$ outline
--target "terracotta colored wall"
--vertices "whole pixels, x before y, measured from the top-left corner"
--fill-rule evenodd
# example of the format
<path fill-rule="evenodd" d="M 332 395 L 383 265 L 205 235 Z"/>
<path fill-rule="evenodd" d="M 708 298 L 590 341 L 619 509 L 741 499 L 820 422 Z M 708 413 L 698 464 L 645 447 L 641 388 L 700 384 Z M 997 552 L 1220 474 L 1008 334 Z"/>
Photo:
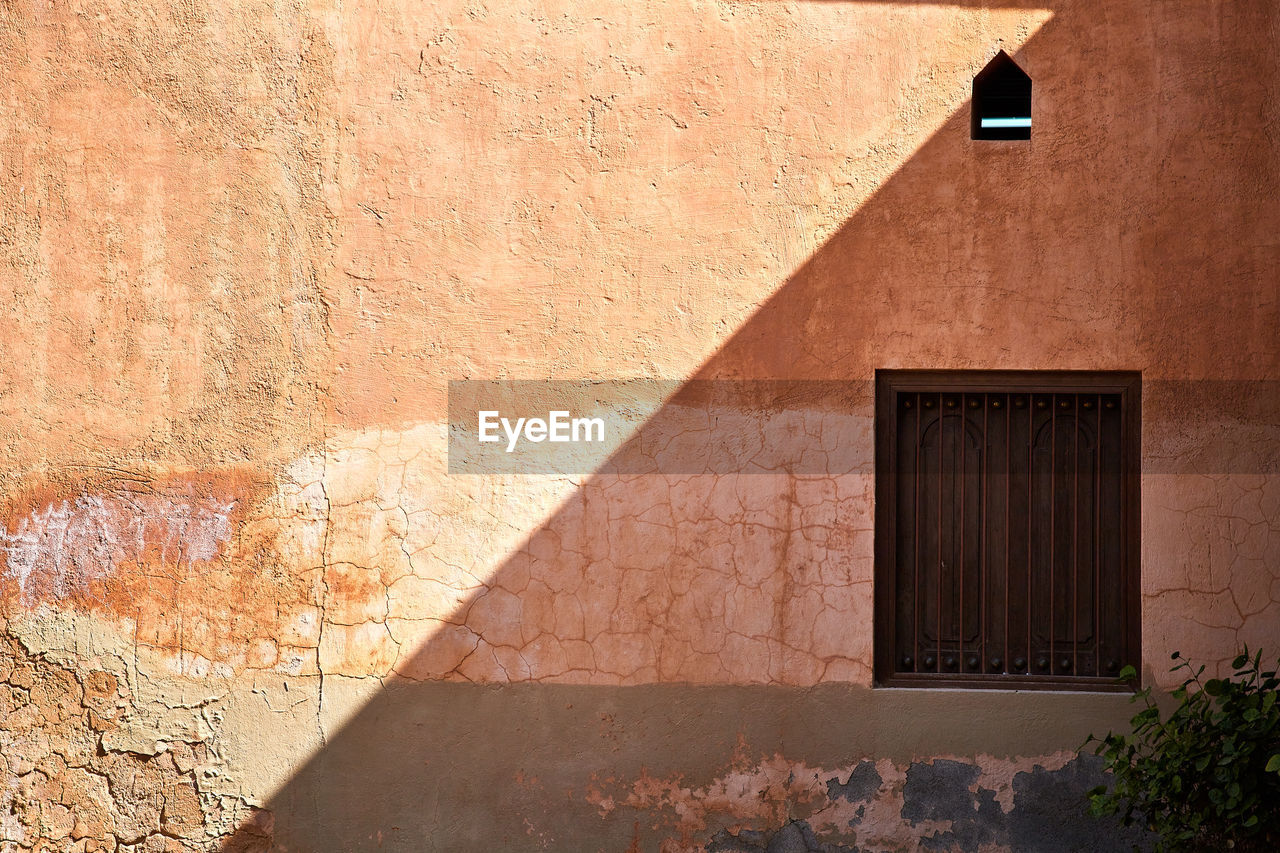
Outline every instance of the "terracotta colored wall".
<path fill-rule="evenodd" d="M 1145 678 L 1161 685 L 1171 649 L 1220 666 L 1243 642 L 1280 653 L 1280 155 L 1276 140 L 1280 15 L 1262 3 L 737 2 L 430 4 L 183 3 L 153 10 L 106 1 L 6 4 L 0 15 L 0 612 L 6 637 L 0 662 L 0 841 L 24 849 L 541 849 L 748 850 L 813 837 L 862 849 L 1090 846 L 1112 836 L 1070 836 L 1045 805 L 1090 785 L 1094 768 L 1071 757 L 1086 733 L 1124 724 L 1124 697 L 871 690 L 874 479 L 871 380 L 877 368 L 1119 369 L 1143 371 L 1142 601 Z M 836 382 L 842 394 L 775 407 L 642 400 L 624 454 L 694 430 L 700 417 L 795 463 L 798 474 L 739 470 L 474 476 L 448 473 L 447 380 L 628 378 Z M 970 80 L 1000 46 L 1036 81 L 1031 143 L 977 143 L 968 139 Z"/>

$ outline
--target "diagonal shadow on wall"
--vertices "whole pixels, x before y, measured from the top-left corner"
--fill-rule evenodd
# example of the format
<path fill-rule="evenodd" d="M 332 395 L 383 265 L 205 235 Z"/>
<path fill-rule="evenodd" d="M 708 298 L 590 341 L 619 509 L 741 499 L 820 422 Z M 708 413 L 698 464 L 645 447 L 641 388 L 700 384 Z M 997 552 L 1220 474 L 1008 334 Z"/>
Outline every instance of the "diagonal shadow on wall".
<path fill-rule="evenodd" d="M 930 714 L 902 694 L 870 691 L 870 517 L 841 517 L 857 500 L 827 504 L 827 538 L 818 545 L 782 535 L 752 552 L 746 540 L 780 508 L 805 513 L 790 476 L 621 477 L 602 473 L 593 477 L 500 568 L 489 586 L 572 588 L 583 613 L 630 614 L 587 635 L 596 668 L 618 673 L 615 686 L 530 681 L 498 685 L 449 680 L 392 680 L 271 799 L 272 827 L 245 827 L 225 848 L 297 850 L 653 850 L 668 836 L 703 843 L 733 819 L 689 795 L 732 767 L 750 766 L 776 754 L 812 767 L 845 768 L 867 758 L 903 760 L 941 754 L 1040 755 L 1075 746 L 1098 722 L 1097 705 L 1072 698 L 1081 721 L 1046 731 L 1022 725 L 1026 697 L 934 697 Z M 1187 137 L 1176 122 L 1231 124 L 1250 107 L 1175 88 L 1179 75 L 1200 61 L 1178 40 L 1202 25 L 1186 12 L 1125 2 L 1058 13 L 1022 52 L 1037 86 L 1036 131 L 1031 143 L 973 143 L 965 105 L 696 373 L 696 380 L 776 380 L 835 383 L 815 407 L 846 408 L 869 428 L 871 378 L 876 367 L 1143 369 L 1151 352 L 1166 352 L 1182 311 L 1222 312 L 1222 293 L 1254 293 L 1254 278 L 1227 259 L 1206 259 L 1178 236 L 1191 224 L 1215 246 L 1235 229 L 1263 235 L 1280 221 L 1220 203 L 1243 193 L 1261 153 L 1238 147 L 1224 134 Z M 997 840 L 1043 834 L 1045 849 L 1123 849 L 1120 837 L 1093 829 L 1067 810 L 1020 825 L 1016 803 Z M 679 514 L 655 535 L 636 537 L 618 501 L 641 512 L 659 498 L 686 509 L 716 505 L 726 481 L 744 510 L 736 515 Z M 822 808 L 782 787 L 722 796 L 761 827 Z M 734 623 L 733 600 L 749 586 L 773 602 L 758 630 L 731 653 L 715 646 L 715 627 Z M 816 658 L 805 650 L 825 644 L 809 601 L 822 586 L 847 589 L 842 629 L 825 643 L 831 654 Z M 865 428 L 842 476 L 869 500 L 870 432 Z M 418 653 L 422 671 L 449 674 L 466 656 L 433 639 Z M 1197 162 L 1227 158 L 1219 173 L 1204 179 L 1176 172 L 1181 157 Z M 767 564 L 764 578 L 749 577 L 753 566 L 713 550 L 715 542 Z M 518 637 L 522 623 L 542 618 L 523 600 L 507 621 Z M 661 410 L 628 444 L 668 429 Z M 482 595 L 462 605 L 454 619 L 466 626 L 482 606 Z M 1193 367 L 1198 352 L 1174 347 L 1174 369 Z M 636 780 L 678 780 L 646 797 Z M 612 540 L 615 554 L 593 552 L 590 539 Z M 548 555 L 547 543 L 584 542 Z M 672 407 L 695 403 L 689 392 L 672 399 Z M 720 674 L 707 661 L 725 655 Z"/>

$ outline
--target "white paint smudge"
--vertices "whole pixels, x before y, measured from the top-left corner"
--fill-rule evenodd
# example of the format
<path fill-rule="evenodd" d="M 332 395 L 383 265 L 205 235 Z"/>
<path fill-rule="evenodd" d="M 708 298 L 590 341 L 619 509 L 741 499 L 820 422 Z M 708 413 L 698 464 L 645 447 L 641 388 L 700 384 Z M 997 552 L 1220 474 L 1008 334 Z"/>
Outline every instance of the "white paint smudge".
<path fill-rule="evenodd" d="M 0 526 L 0 550 L 5 556 L 5 575 L 18 581 L 23 605 L 30 605 L 37 597 L 63 599 L 77 592 L 87 592 L 91 582 L 111 575 L 121 564 L 141 562 L 148 553 L 158 557 L 161 566 L 179 567 L 213 559 L 231 535 L 230 514 L 236 503 L 207 497 L 178 498 L 147 494 L 103 495 L 83 494 L 73 500 L 65 500 L 34 511 L 21 519 L 12 533 Z"/>

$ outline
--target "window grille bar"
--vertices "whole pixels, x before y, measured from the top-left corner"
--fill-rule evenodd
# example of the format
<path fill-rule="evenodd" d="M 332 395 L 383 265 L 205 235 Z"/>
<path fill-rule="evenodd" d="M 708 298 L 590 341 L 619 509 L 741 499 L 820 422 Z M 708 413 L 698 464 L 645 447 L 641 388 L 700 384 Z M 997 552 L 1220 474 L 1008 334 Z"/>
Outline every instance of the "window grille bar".
<path fill-rule="evenodd" d="M 1014 424 L 1014 408 L 1010 405 L 1012 398 L 1005 401 L 1005 646 L 1004 650 L 1005 672 L 1011 672 L 1014 668 L 1009 651 L 1009 562 L 1010 536 L 1013 528 L 1010 519 L 1013 503 L 1010 499 L 1014 490 L 1014 469 L 1012 469 L 1012 449 L 1014 442 L 1012 435 L 1012 424 Z"/>
<path fill-rule="evenodd" d="M 1048 475 L 1049 483 L 1050 508 L 1048 517 L 1049 541 L 1048 589 L 1049 593 L 1048 671 L 1053 672 L 1057 667 L 1055 643 L 1057 629 L 1055 600 L 1057 573 L 1057 543 L 1056 539 L 1057 527 L 1057 418 L 1056 397 L 1051 396 L 1048 404 L 1050 412 L 1050 462 Z"/>
<path fill-rule="evenodd" d="M 938 446 L 937 461 L 938 465 L 937 480 L 937 536 L 936 545 L 937 565 L 935 578 L 936 594 L 936 603 L 935 666 L 941 668 L 943 656 L 942 651 L 942 642 L 943 634 L 942 625 L 944 573 L 945 563 L 943 556 L 942 518 L 943 514 L 943 470 L 944 448 L 943 440 L 944 424 L 942 416 L 943 396 L 939 392 L 937 402 Z"/>
<path fill-rule="evenodd" d="M 1027 538 L 1025 546 L 1027 583 L 1025 614 L 1026 618 L 1026 634 L 1024 651 L 1026 666 L 1030 668 L 1032 656 L 1032 614 L 1035 600 L 1032 570 L 1033 550 L 1033 538 L 1032 529 L 1034 514 L 1034 497 L 1033 490 L 1034 466 L 1034 406 L 1032 397 L 1028 394 L 1026 407 L 1028 412 L 1027 451 Z"/>
<path fill-rule="evenodd" d="M 913 622 L 912 626 L 913 638 L 911 649 L 912 660 L 916 671 L 923 668 L 920 639 L 921 604 L 923 597 L 920 593 L 920 503 L 922 420 L 921 409 L 922 395 L 914 394 L 915 423 L 912 432 L 913 458 L 913 502 L 914 510 L 911 522 L 913 542 Z"/>
<path fill-rule="evenodd" d="M 1080 458 L 1079 454 L 1080 424 L 1079 412 L 1080 402 L 1079 395 L 1073 395 L 1073 416 L 1072 425 L 1074 436 L 1074 444 L 1072 466 L 1072 558 L 1071 562 L 1072 608 L 1072 672 L 1079 674 L 1078 652 L 1080 640 L 1078 619 L 1079 533 L 1078 521 L 1079 511 L 1079 476 Z"/>
<path fill-rule="evenodd" d="M 1102 481 L 1102 397 L 1099 393 L 1095 400 L 1096 413 L 1095 452 L 1094 502 L 1093 511 L 1094 543 L 1093 576 L 1094 580 L 1092 589 L 1095 674 L 1102 675 L 1104 671 L 1102 655 L 1103 627 L 1100 604 L 1102 596 L 1101 575 L 1101 529 L 1102 507 L 1101 497 Z"/>
<path fill-rule="evenodd" d="M 991 438 L 988 433 L 991 398 L 987 393 L 978 399 L 982 408 L 982 473 L 977 480 L 982 490 L 982 510 L 978 515 L 978 606 L 980 610 L 978 617 L 978 672 L 984 672 L 997 668 L 991 664 L 991 645 L 988 641 L 987 614 L 989 600 L 987 589 L 987 502 L 991 477 Z"/>
<path fill-rule="evenodd" d="M 957 667 L 962 670 L 966 665 L 965 651 L 966 624 L 964 604 L 964 592 L 969 568 L 968 564 L 965 538 L 968 517 L 966 500 L 968 445 L 968 419 L 965 394 L 961 394 L 959 403 L 958 432 L 956 445 L 959 458 L 959 468 L 960 472 L 959 485 L 960 496 L 958 505 L 959 541 L 956 554 L 958 566 L 957 600 Z M 958 515 L 953 514 L 953 525 Z"/>

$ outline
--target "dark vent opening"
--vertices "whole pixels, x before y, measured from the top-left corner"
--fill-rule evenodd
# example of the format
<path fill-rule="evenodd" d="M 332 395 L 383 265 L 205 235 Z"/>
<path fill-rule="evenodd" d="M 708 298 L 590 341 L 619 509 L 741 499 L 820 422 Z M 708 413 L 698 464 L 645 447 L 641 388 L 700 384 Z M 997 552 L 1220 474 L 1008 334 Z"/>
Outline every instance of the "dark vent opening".
<path fill-rule="evenodd" d="M 1031 78 L 1002 50 L 991 61 L 974 79 L 972 99 L 971 138 L 978 140 L 1028 140 L 1031 136 Z"/>

